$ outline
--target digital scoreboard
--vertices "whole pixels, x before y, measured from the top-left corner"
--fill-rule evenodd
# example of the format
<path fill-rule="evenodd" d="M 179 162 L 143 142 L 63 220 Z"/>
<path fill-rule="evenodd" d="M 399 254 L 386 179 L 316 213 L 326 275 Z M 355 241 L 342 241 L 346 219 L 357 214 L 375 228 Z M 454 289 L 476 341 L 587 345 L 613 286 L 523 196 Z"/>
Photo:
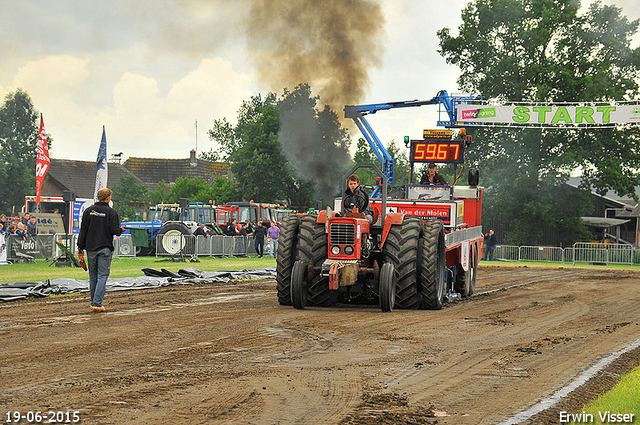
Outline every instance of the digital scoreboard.
<path fill-rule="evenodd" d="M 464 147 L 463 143 L 456 141 L 441 139 L 425 139 L 421 140 L 411 140 L 411 149 L 410 154 L 411 162 L 416 163 L 462 163 L 464 160 Z"/>

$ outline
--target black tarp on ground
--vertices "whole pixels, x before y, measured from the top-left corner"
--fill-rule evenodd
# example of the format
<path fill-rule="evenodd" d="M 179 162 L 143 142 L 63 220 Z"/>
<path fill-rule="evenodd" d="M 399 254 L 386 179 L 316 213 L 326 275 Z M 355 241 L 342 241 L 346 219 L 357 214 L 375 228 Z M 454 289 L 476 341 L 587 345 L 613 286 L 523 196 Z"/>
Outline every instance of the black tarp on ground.
<path fill-rule="evenodd" d="M 271 279 L 276 277 L 276 267 L 268 267 L 270 268 L 235 271 L 203 271 L 193 268 L 182 269 L 177 273 L 173 273 L 165 269 L 158 270 L 150 269 L 141 269 L 146 275 L 140 277 L 107 279 L 106 292 L 151 288 L 179 284 L 208 283 L 221 282 L 225 283 L 231 280 L 244 279 Z M 89 281 L 66 278 L 59 278 L 37 282 L 0 283 L 0 302 L 7 302 L 19 300 L 29 297 L 44 297 L 55 294 L 63 294 L 89 292 Z"/>

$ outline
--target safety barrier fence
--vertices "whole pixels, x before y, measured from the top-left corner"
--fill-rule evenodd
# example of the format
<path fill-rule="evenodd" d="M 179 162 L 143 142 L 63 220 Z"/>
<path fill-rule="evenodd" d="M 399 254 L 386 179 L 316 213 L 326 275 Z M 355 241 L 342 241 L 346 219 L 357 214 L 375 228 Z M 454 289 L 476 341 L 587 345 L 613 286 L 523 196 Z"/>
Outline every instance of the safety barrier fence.
<path fill-rule="evenodd" d="M 604 265 L 611 264 L 632 265 L 640 265 L 640 249 L 632 245 L 577 242 L 572 247 L 522 246 L 497 245 L 494 252 L 494 259 L 508 261 L 552 262 L 578 264 L 582 263 Z M 156 246 L 156 256 L 179 256 L 244 257 L 257 255 L 253 241 L 250 237 L 217 235 L 209 236 L 200 236 L 176 234 L 157 235 Z M 65 255 L 64 249 L 76 254 L 78 234 L 48 234 L 23 238 L 13 235 L 4 235 L 0 249 L 8 262 L 29 261 L 36 259 L 57 259 Z M 137 248 L 133 243 L 131 235 L 126 234 L 114 238 L 114 257 L 136 257 Z M 264 255 L 269 255 L 268 247 L 265 243 Z"/>
<path fill-rule="evenodd" d="M 497 245 L 494 252 L 494 259 L 506 261 L 518 261 L 551 262 L 578 264 L 582 263 L 604 265 L 610 264 L 635 265 L 640 265 L 640 249 L 632 245 L 620 244 L 606 244 L 579 242 L 570 247 L 566 248 L 537 246 L 519 246 Z"/>
<path fill-rule="evenodd" d="M 226 257 L 243 257 L 257 255 L 253 241 L 250 237 L 242 236 L 225 236 L 221 235 L 205 236 L 184 235 L 180 234 L 163 234 L 156 237 L 156 256 L 197 256 Z M 265 244 L 265 256 L 267 253 L 267 248 Z"/>

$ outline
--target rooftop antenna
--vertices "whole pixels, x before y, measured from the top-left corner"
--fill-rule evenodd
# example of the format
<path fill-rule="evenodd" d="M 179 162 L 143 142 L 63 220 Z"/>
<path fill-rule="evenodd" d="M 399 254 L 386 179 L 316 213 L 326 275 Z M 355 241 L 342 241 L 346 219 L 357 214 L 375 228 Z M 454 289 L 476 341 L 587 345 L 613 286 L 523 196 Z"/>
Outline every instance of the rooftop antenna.
<path fill-rule="evenodd" d="M 197 118 L 195 121 L 195 149 L 197 154 L 198 135 L 198 130 L 197 132 L 198 127 L 197 122 Z"/>

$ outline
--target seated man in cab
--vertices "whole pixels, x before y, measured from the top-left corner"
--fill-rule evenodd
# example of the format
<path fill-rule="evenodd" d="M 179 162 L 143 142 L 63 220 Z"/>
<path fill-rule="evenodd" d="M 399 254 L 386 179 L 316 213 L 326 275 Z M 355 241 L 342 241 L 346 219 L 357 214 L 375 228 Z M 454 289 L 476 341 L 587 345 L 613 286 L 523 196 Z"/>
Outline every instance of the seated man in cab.
<path fill-rule="evenodd" d="M 437 173 L 437 167 L 435 163 L 430 163 L 428 166 L 428 172 L 423 173 L 420 182 L 421 185 L 446 185 L 448 184 L 444 177 L 439 173 Z"/>
<path fill-rule="evenodd" d="M 347 180 L 348 186 L 343 195 L 342 208 L 342 214 L 352 212 L 355 206 L 359 212 L 364 214 L 366 219 L 371 223 L 373 222 L 373 212 L 370 205 L 368 196 L 365 192 L 359 185 L 359 177 L 355 174 L 351 174 Z"/>

